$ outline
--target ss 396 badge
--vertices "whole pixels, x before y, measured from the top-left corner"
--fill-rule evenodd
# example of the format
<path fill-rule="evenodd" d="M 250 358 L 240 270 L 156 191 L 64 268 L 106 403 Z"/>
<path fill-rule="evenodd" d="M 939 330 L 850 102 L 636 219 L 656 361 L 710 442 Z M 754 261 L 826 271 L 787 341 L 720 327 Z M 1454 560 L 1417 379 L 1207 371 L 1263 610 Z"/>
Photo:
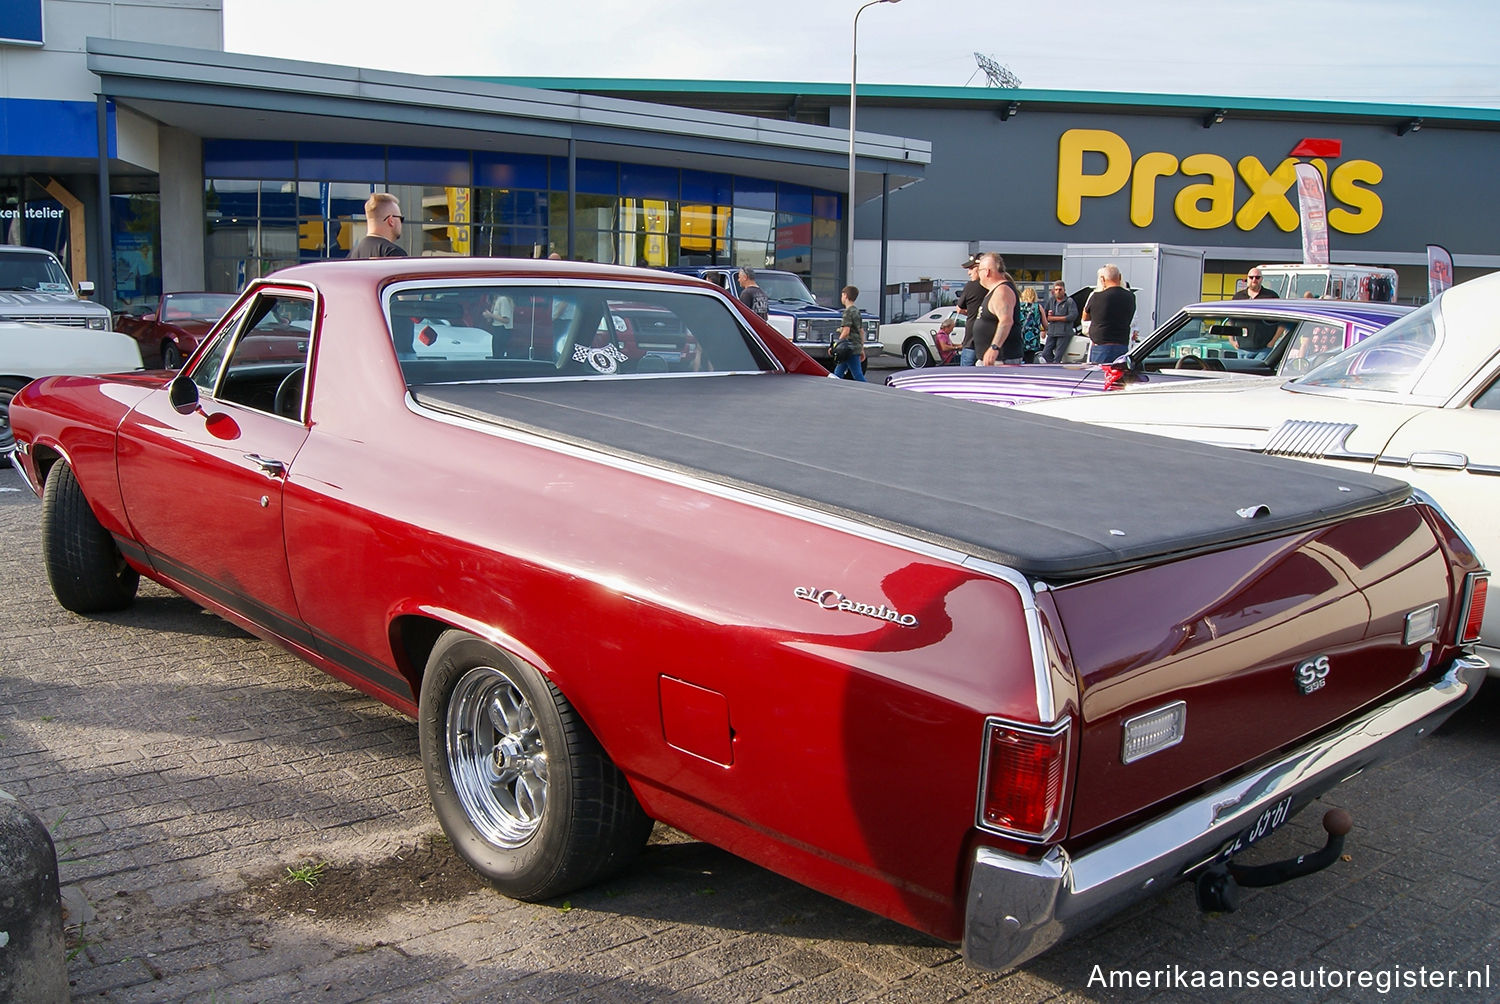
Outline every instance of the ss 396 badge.
<path fill-rule="evenodd" d="M 1330 669 L 1329 656 L 1321 655 L 1304 661 L 1295 666 L 1294 677 L 1302 694 L 1307 695 L 1321 689 L 1326 685 Z"/>

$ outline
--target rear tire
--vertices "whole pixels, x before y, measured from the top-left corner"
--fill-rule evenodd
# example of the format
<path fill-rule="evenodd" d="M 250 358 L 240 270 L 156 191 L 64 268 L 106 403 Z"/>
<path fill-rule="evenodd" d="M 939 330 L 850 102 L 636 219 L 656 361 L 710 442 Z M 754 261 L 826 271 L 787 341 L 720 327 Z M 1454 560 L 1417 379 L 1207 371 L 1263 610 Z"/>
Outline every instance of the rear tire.
<path fill-rule="evenodd" d="M 433 808 L 452 845 L 475 872 L 506 895 L 523 900 L 546 900 L 601 880 L 623 869 L 645 844 L 653 826 L 621 773 L 560 691 L 538 671 L 468 633 L 453 630 L 441 635 L 428 661 L 421 688 L 418 721 L 421 755 Z"/>
<path fill-rule="evenodd" d="M 175 370 L 180 369 L 184 361 L 182 353 L 173 342 L 167 340 L 162 343 L 161 352 L 161 363 L 163 369 Z"/>
<path fill-rule="evenodd" d="M 69 465 L 59 460 L 48 473 L 43 494 L 42 527 L 43 560 L 54 596 L 65 609 L 82 614 L 123 609 L 131 604 L 138 590 L 139 574 L 126 563 L 114 541 L 95 516 Z"/>
<path fill-rule="evenodd" d="M 903 350 L 906 364 L 910 369 L 921 369 L 931 364 L 932 360 L 931 353 L 926 344 L 919 338 L 913 338 L 907 342 Z"/>

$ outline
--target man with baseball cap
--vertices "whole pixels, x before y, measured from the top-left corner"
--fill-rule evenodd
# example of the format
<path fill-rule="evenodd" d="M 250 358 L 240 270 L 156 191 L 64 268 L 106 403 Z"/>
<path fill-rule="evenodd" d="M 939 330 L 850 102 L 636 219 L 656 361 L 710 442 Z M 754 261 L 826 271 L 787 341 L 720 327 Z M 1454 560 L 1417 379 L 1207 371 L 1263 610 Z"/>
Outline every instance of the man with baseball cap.
<path fill-rule="evenodd" d="M 968 280 L 958 298 L 956 307 L 958 316 L 964 319 L 965 332 L 960 354 L 960 365 L 971 366 L 976 364 L 976 354 L 973 343 L 973 321 L 988 292 L 979 279 L 979 258 L 971 254 L 961 266 L 967 270 Z"/>

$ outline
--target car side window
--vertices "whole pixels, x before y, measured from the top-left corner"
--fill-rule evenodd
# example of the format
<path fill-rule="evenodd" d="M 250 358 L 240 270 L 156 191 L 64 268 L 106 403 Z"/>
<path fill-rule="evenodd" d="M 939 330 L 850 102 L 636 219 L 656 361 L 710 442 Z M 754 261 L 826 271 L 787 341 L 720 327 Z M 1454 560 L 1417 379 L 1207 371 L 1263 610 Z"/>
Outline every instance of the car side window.
<path fill-rule="evenodd" d="M 1278 372 L 1283 375 L 1301 375 L 1344 348 L 1345 330 L 1343 324 L 1307 322 L 1301 325 L 1295 337 L 1291 340 L 1283 354 Z"/>
<path fill-rule="evenodd" d="M 220 339 L 204 362 L 228 348 L 228 356 L 212 392 L 216 399 L 289 419 L 300 419 L 310 345 L 314 303 L 309 296 L 278 291 L 263 294 L 250 301 L 234 338 Z M 198 381 L 198 371 L 195 367 L 194 380 Z"/>
<path fill-rule="evenodd" d="M 1497 378 L 1473 400 L 1471 407 L 1476 409 L 1491 410 L 1500 410 L 1500 378 Z"/>

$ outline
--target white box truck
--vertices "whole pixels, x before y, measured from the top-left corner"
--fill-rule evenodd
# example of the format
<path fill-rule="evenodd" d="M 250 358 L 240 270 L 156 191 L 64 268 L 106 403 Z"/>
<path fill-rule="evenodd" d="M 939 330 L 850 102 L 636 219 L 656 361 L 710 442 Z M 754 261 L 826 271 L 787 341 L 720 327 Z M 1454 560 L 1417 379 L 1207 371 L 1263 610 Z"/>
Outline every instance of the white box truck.
<path fill-rule="evenodd" d="M 1136 307 L 1131 340 L 1132 344 L 1152 333 L 1184 306 L 1202 300 L 1204 253 L 1199 249 L 1163 244 L 1146 243 L 1142 244 L 1070 244 L 1063 247 L 1062 278 L 1070 295 L 1095 286 L 1099 267 L 1112 263 L 1119 267 L 1126 286 L 1135 291 Z"/>

